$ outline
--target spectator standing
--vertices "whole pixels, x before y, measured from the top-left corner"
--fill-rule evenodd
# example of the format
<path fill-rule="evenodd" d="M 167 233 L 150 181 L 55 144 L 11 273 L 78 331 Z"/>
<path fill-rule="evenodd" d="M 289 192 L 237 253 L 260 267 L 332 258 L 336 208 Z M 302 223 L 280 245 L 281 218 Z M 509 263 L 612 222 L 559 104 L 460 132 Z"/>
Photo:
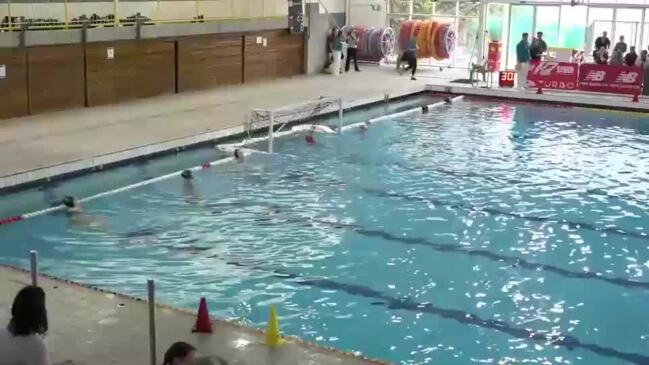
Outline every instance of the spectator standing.
<path fill-rule="evenodd" d="M 624 64 L 627 66 L 635 66 L 636 63 L 638 58 L 638 55 L 634 46 L 631 46 L 630 49 L 629 53 L 627 53 L 624 57 Z"/>
<path fill-rule="evenodd" d="M 540 61 L 543 54 L 547 52 L 547 45 L 543 38 L 543 32 L 537 32 L 537 36 L 532 41 L 530 47 L 531 61 Z"/>
<path fill-rule="evenodd" d="M 644 77 L 643 82 L 645 86 L 643 88 L 643 95 L 649 95 L 649 54 L 647 50 L 643 50 L 637 60 L 636 63 L 637 66 L 642 68 Z"/>
<path fill-rule="evenodd" d="M 594 62 L 597 64 L 607 64 L 608 62 L 608 53 L 607 49 L 603 46 L 598 49 L 598 50 L 594 51 L 593 56 Z"/>
<path fill-rule="evenodd" d="M 332 74 L 336 76 L 340 74 L 341 66 L 341 61 L 343 49 L 343 38 L 342 31 L 337 30 L 333 46 L 333 53 Z"/>
<path fill-rule="evenodd" d="M 518 75 L 518 88 L 522 89 L 526 87 L 527 81 L 527 76 L 529 69 L 529 63 L 531 59 L 530 50 L 528 39 L 529 35 L 528 33 L 523 33 L 521 41 L 517 44 L 516 48 L 517 58 L 517 63 L 516 68 Z"/>
<path fill-rule="evenodd" d="M 347 46 L 348 44 L 345 71 L 348 72 L 350 68 L 350 63 L 353 58 L 354 63 L 355 71 L 360 72 L 358 65 L 357 56 L 357 50 L 358 38 L 355 29 L 352 29 L 349 33 L 347 37 Z"/>
<path fill-rule="evenodd" d="M 8 326 L 0 328 L 0 364 L 41 365 L 50 365 L 48 352 L 43 338 L 48 329 L 48 322 L 45 301 L 45 292 L 38 286 L 27 286 L 18 292 L 14 300 L 11 310 L 11 319 Z"/>
<path fill-rule="evenodd" d="M 610 40 L 607 36 L 607 32 L 603 30 L 602 36 L 598 37 L 595 41 L 595 49 L 596 51 L 603 47 L 607 50 L 610 48 Z"/>
<path fill-rule="evenodd" d="M 614 51 L 619 51 L 624 55 L 627 51 L 627 45 L 625 42 L 625 38 L 624 36 L 620 36 L 619 38 L 619 42 L 617 42 L 614 48 Z"/>
<path fill-rule="evenodd" d="M 615 49 L 612 54 L 610 59 L 609 62 L 610 65 L 615 65 L 620 66 L 624 64 L 624 58 L 622 52 L 619 50 Z"/>

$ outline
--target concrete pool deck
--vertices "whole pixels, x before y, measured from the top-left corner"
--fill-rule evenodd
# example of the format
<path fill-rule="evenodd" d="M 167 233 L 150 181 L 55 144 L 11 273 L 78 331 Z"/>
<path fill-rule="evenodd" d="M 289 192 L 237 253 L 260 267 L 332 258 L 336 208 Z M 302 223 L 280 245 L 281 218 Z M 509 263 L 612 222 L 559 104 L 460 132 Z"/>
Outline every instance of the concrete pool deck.
<path fill-rule="evenodd" d="M 271 108 L 312 100 L 321 96 L 338 96 L 343 98 L 345 109 L 383 100 L 385 94 L 396 97 L 427 90 L 441 92 L 555 102 L 568 102 L 619 108 L 623 107 L 649 111 L 649 99 L 641 98 L 640 103 L 631 103 L 631 96 L 617 96 L 597 94 L 549 92 L 537 96 L 534 91 L 474 88 L 469 85 L 450 83 L 455 79 L 468 77 L 468 71 L 461 69 L 446 69 L 442 72 L 435 68 L 422 68 L 416 81 L 410 81 L 407 75 L 399 76 L 392 67 L 381 67 L 365 65 L 360 73 L 353 72 L 336 77 L 329 75 L 309 75 L 260 83 L 233 86 L 198 92 L 162 96 L 122 104 L 63 111 L 0 121 L 0 189 L 18 185 L 72 172 L 91 169 L 122 160 L 156 153 L 241 133 L 249 111 L 255 108 Z"/>
<path fill-rule="evenodd" d="M 141 365 L 150 363 L 149 351 L 148 306 L 146 302 L 115 294 L 92 289 L 76 284 L 40 276 L 37 283 L 45 290 L 50 329 L 46 339 L 52 363 L 56 365 Z M 160 305 L 156 310 L 157 322 L 157 360 L 161 364 L 164 351 L 174 341 L 186 341 L 196 346 L 202 364 L 225 365 L 229 364 L 246 365 L 357 365 L 383 364 L 334 350 L 326 349 L 296 340 L 289 339 L 285 345 L 273 350 L 264 345 L 264 333 L 254 329 L 223 321 L 214 321 L 214 334 L 196 334 L 189 331 L 195 320 L 194 314 Z M 20 289 L 31 282 L 30 273 L 0 265 L 0 324 L 8 323 L 13 298 Z M 147 283 L 143 283 L 144 291 Z"/>

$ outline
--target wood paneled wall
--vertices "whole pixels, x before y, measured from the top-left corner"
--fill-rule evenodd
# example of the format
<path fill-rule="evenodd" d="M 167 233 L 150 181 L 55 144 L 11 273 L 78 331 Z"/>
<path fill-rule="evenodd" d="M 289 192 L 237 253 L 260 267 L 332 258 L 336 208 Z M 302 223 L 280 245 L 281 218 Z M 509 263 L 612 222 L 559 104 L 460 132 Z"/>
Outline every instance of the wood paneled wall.
<path fill-rule="evenodd" d="M 175 45 L 173 41 L 124 41 L 125 42 L 87 44 L 85 50 L 86 58 L 87 106 L 93 106 L 114 103 L 134 99 L 175 92 Z M 114 58 L 109 60 L 108 53 L 108 48 L 113 48 Z"/>
<path fill-rule="evenodd" d="M 244 45 L 244 82 L 251 82 L 260 80 L 291 76 L 302 74 L 304 69 L 304 39 L 302 34 L 290 34 L 286 31 L 277 31 L 273 32 L 264 32 L 256 34 L 250 34 L 245 36 Z M 266 46 L 264 46 L 263 39 L 266 38 Z M 262 39 L 261 44 L 258 38 Z"/>
<path fill-rule="evenodd" d="M 7 77 L 0 80 L 0 119 L 27 115 L 47 111 L 108 104 L 169 93 L 181 92 L 303 74 L 304 68 L 304 40 L 301 34 L 292 35 L 285 31 L 269 31 L 250 34 L 227 34 L 192 36 L 168 40 L 127 41 L 35 47 L 24 49 L 0 49 L 0 65 L 5 65 Z M 113 48 L 115 58 L 109 59 L 108 48 Z"/>
<path fill-rule="evenodd" d="M 21 49 L 0 49 L 0 65 L 4 65 L 6 74 L 5 78 L 0 79 L 0 118 L 7 118 L 28 115 L 27 68 L 27 63 L 26 52 Z"/>
<path fill-rule="evenodd" d="M 211 35 L 198 37 L 188 37 L 179 39 L 177 43 L 178 71 L 178 92 L 203 89 L 224 85 L 239 84 L 243 83 L 243 62 L 242 35 Z"/>
<path fill-rule="evenodd" d="M 85 106 L 85 81 L 84 58 L 84 47 L 80 44 L 39 47 L 28 48 L 27 59 L 29 80 L 28 84 L 29 100 L 29 110 L 31 114 L 47 111 L 81 107 Z"/>

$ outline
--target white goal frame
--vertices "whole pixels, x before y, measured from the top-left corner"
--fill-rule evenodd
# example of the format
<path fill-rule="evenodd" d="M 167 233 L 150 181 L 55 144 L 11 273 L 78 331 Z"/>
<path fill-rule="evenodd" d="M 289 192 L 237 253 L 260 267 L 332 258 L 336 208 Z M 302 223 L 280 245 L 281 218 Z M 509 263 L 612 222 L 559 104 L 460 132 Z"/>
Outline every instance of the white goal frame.
<path fill-rule="evenodd" d="M 311 119 L 329 113 L 338 112 L 338 133 L 342 132 L 343 122 L 343 103 L 341 97 L 319 97 L 321 98 L 273 109 L 255 109 L 251 111 L 249 120 L 246 126 L 246 130 L 250 137 L 251 131 L 262 129 L 268 127 L 268 152 L 273 154 L 273 144 L 275 135 L 279 133 L 288 123 Z M 280 125 L 279 129 L 275 130 L 276 125 Z"/>

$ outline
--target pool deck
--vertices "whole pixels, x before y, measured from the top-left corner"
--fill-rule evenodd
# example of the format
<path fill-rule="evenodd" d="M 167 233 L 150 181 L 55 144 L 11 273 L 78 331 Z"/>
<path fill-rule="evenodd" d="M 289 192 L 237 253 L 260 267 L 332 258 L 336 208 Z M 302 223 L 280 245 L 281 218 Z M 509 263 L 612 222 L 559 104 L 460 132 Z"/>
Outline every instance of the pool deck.
<path fill-rule="evenodd" d="M 46 339 L 52 363 L 56 365 L 141 365 L 150 363 L 149 348 L 148 306 L 146 302 L 120 295 L 89 288 L 76 284 L 40 276 L 37 283 L 45 290 L 50 329 Z M 285 345 L 272 349 L 264 345 L 264 334 L 259 331 L 232 323 L 220 321 L 214 322 L 214 334 L 196 334 L 189 331 L 195 320 L 194 314 L 159 305 L 156 311 L 157 322 L 157 354 L 158 364 L 162 362 L 163 353 L 170 344 L 176 341 L 186 341 L 196 346 L 202 365 L 212 364 L 219 365 L 235 364 L 240 365 L 364 365 L 384 363 L 367 360 L 331 349 L 325 349 L 290 338 Z M 11 304 L 16 293 L 24 286 L 30 283 L 30 274 L 13 268 L 0 267 L 0 323 L 5 324 L 9 321 Z"/>
<path fill-rule="evenodd" d="M 27 183 L 62 174 L 96 168 L 115 162 L 208 141 L 243 132 L 243 124 L 249 111 L 255 108 L 271 108 L 315 99 L 321 96 L 338 96 L 343 98 L 345 109 L 383 100 L 386 92 L 396 97 L 426 90 L 459 94 L 493 96 L 555 102 L 570 102 L 607 107 L 625 107 L 649 111 L 649 99 L 641 98 L 640 103 L 631 103 L 631 96 L 616 96 L 596 94 L 548 92 L 538 96 L 534 91 L 475 88 L 465 84 L 450 83 L 455 79 L 468 77 L 467 70 L 445 69 L 442 73 L 437 69 L 421 67 L 417 81 L 410 81 L 407 75 L 399 76 L 392 67 L 380 67 L 365 65 L 360 73 L 350 73 L 335 77 L 328 75 L 310 75 L 259 83 L 225 87 L 206 91 L 163 96 L 114 105 L 63 111 L 0 121 L 0 189 Z"/>

